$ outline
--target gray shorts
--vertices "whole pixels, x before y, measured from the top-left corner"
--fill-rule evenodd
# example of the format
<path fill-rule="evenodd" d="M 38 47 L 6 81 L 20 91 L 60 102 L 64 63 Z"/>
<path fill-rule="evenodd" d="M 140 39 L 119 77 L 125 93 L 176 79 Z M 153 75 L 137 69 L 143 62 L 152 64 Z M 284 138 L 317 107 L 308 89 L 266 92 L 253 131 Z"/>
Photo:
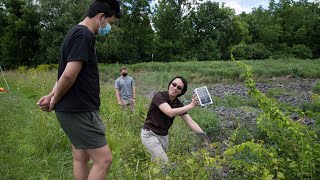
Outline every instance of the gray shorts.
<path fill-rule="evenodd" d="M 76 149 L 94 149 L 102 147 L 108 144 L 107 143 L 105 132 L 106 127 L 100 118 L 97 110 L 93 112 L 81 112 L 75 113 L 59 112 L 55 112 L 60 125 L 69 139 Z"/>

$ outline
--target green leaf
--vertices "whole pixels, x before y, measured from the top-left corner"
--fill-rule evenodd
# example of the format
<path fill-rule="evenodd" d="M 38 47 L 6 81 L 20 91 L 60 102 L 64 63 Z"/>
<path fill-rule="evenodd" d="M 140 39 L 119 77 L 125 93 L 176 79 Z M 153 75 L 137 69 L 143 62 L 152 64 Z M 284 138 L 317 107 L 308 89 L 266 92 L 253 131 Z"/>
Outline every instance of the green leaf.
<path fill-rule="evenodd" d="M 277 159 L 273 158 L 272 161 L 272 162 L 276 164 L 278 162 Z"/>
<path fill-rule="evenodd" d="M 153 168 L 153 174 L 158 174 L 160 171 L 161 170 L 157 168 Z"/>
<path fill-rule="evenodd" d="M 269 153 L 270 157 L 274 157 L 274 153 L 270 153 L 270 155 Z"/>
<path fill-rule="evenodd" d="M 289 165 L 290 169 L 291 168 L 297 167 L 297 165 L 295 161 L 292 161 Z"/>
<path fill-rule="evenodd" d="M 256 165 L 255 165 L 253 166 L 252 166 L 250 170 L 253 172 L 256 172 L 258 169 Z"/>
<path fill-rule="evenodd" d="M 283 173 L 281 172 L 277 172 L 277 177 L 281 179 L 284 179 L 285 177 Z"/>
<path fill-rule="evenodd" d="M 269 175 L 264 179 L 268 180 L 272 180 L 274 176 L 275 175 L 271 174 Z"/>
<path fill-rule="evenodd" d="M 194 162 L 193 159 L 188 159 L 187 162 L 188 164 L 192 164 Z"/>

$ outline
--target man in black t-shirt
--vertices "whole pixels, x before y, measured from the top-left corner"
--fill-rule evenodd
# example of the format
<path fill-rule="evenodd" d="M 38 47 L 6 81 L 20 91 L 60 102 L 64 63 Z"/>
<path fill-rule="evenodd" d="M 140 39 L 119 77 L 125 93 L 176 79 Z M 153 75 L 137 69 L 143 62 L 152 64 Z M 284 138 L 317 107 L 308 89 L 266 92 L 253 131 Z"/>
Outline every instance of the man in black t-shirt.
<path fill-rule="evenodd" d="M 73 155 L 74 175 L 75 179 L 104 179 L 107 172 L 112 162 L 112 154 L 106 140 L 105 131 L 105 126 L 99 116 L 100 98 L 100 90 L 98 66 L 95 45 L 95 35 L 105 35 L 109 33 L 111 29 L 111 25 L 120 17 L 120 4 L 118 0 L 95 0 L 91 5 L 84 20 L 70 29 L 64 39 L 60 54 L 60 58 L 58 70 L 58 79 L 50 94 L 42 97 L 37 103 L 43 111 L 49 112 L 54 109 L 60 125 L 69 139 L 72 145 Z M 91 158 L 93 161 L 92 169 L 89 169 L 88 163 Z"/>

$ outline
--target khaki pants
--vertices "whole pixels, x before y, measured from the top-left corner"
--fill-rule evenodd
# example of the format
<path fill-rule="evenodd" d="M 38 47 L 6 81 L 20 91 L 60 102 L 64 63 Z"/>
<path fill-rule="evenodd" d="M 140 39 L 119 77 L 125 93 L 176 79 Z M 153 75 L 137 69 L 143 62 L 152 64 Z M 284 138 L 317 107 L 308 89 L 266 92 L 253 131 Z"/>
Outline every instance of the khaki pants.
<path fill-rule="evenodd" d="M 150 130 L 146 130 L 142 129 L 141 132 L 141 140 L 143 144 L 147 149 L 151 156 L 151 160 L 153 161 L 157 161 L 168 162 L 168 158 L 166 152 L 168 148 L 168 135 L 166 136 L 161 136 L 156 134 Z"/>
<path fill-rule="evenodd" d="M 125 110 L 126 109 L 130 107 L 131 111 L 133 112 L 135 108 L 134 109 L 134 104 L 132 100 L 133 99 L 128 99 L 124 100 L 121 100 L 122 104 L 122 106 Z"/>

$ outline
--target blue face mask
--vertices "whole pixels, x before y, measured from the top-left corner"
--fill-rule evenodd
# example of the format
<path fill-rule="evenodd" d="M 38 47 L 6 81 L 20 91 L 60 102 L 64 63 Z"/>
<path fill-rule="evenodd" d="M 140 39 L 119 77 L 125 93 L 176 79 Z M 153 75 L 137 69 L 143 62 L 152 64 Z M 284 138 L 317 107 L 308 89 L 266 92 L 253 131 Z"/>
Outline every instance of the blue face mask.
<path fill-rule="evenodd" d="M 100 25 L 100 23 L 99 21 L 99 26 L 100 26 L 98 32 L 99 35 L 104 36 L 108 34 L 111 30 L 111 26 L 108 22 L 104 28 L 103 29 Z"/>

